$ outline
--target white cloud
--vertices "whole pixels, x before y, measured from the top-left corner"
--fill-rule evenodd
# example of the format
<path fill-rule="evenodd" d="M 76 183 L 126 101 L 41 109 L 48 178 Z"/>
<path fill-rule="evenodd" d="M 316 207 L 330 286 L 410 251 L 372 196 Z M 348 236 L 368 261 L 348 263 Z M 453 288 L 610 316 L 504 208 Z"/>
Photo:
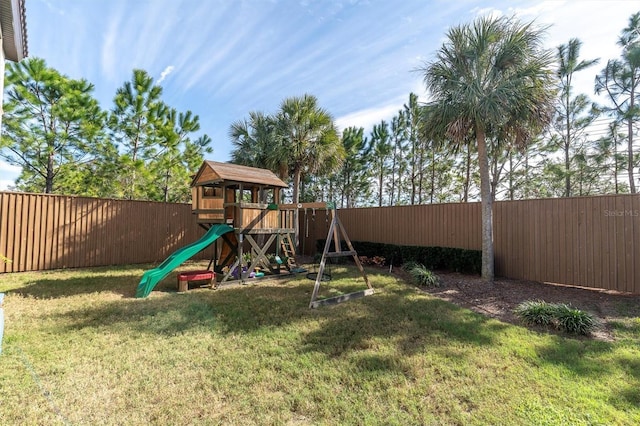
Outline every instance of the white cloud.
<path fill-rule="evenodd" d="M 114 81 L 116 78 L 116 67 L 119 57 L 117 48 L 118 38 L 121 24 L 122 14 L 118 12 L 114 18 L 113 16 L 109 22 L 106 34 L 103 38 L 103 41 L 101 53 L 101 61 L 102 71 L 110 81 Z"/>
<path fill-rule="evenodd" d="M 21 168 L 16 166 L 11 165 L 0 159 L 0 191 L 6 190 L 11 186 L 15 186 L 15 180 L 20 175 Z"/>
<path fill-rule="evenodd" d="M 520 16 L 531 16 L 536 17 L 547 12 L 552 12 L 564 6 L 566 2 L 554 0 L 555 1 L 544 1 L 533 6 L 525 8 L 509 8 L 509 11 L 514 13 Z"/>
<path fill-rule="evenodd" d="M 0 160 L 0 173 L 4 173 L 15 174 L 16 176 L 20 173 L 21 169 L 21 167 L 12 165 L 2 160 Z"/>
<path fill-rule="evenodd" d="M 379 123 L 381 120 L 385 120 L 389 121 L 403 106 L 403 102 L 399 101 L 398 103 L 394 103 L 372 108 L 365 109 L 348 114 L 338 118 L 335 121 L 338 128 L 341 131 L 348 127 L 362 127 L 366 130 L 372 129 L 374 125 Z"/>
<path fill-rule="evenodd" d="M 0 179 L 0 191 L 8 191 L 10 186 L 12 187 L 15 185 L 14 181 L 10 180 Z"/>
<path fill-rule="evenodd" d="M 166 77 L 172 73 L 175 68 L 173 65 L 169 65 L 161 72 L 160 77 L 157 82 L 157 84 L 159 84 L 163 82 L 166 78 Z"/>
<path fill-rule="evenodd" d="M 503 16 L 503 12 L 497 9 L 492 7 L 488 7 L 482 8 L 477 7 L 473 9 L 472 8 L 471 13 L 474 15 L 478 16 L 498 18 L 502 16 Z"/>

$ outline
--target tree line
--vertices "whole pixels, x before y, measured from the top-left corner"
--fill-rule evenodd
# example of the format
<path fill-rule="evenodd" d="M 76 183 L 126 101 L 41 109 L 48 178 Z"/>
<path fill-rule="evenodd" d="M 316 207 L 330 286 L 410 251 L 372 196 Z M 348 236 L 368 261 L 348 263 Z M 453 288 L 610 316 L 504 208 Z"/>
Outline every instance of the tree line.
<path fill-rule="evenodd" d="M 640 85 L 640 16 L 639 12 L 631 16 L 617 41 L 622 50 L 620 58 L 610 60 L 596 76 L 594 91 L 607 97 L 607 105 L 597 105 L 584 93 L 575 93 L 573 75 L 596 65 L 599 59 L 580 59 L 581 40 L 573 39 L 551 51 L 542 46 L 544 29 L 506 17 L 497 18 L 485 17 L 450 29 L 434 60 L 425 64 L 421 71 L 430 99 L 422 104 L 413 92 L 404 106 L 389 122 L 380 121 L 366 138 L 363 128 L 348 127 L 338 138 L 329 114 L 317 105 L 317 99 L 312 96 L 285 99 L 277 113 L 250 112 L 249 118 L 233 124 L 229 133 L 234 144 L 233 162 L 271 168 L 284 178 L 294 176 L 293 200 L 336 200 L 341 207 L 412 204 L 480 199 L 482 215 L 482 276 L 489 281 L 494 280 L 492 203 L 497 198 L 514 199 L 540 197 L 636 192 L 635 173 L 639 160 L 634 143 L 640 112 L 636 99 Z M 606 134 L 597 138 L 589 136 L 590 129 L 606 116 L 608 126 Z"/>
<path fill-rule="evenodd" d="M 538 115 L 539 123 L 527 127 L 491 122 L 486 130 L 484 147 L 478 146 L 477 131 L 468 121 L 445 122 L 452 108 L 462 109 L 458 99 L 449 98 L 447 111 L 436 109 L 439 89 L 442 96 L 472 96 L 467 92 L 457 93 L 443 87 L 458 71 L 468 83 L 486 83 L 493 77 L 495 85 L 511 76 L 506 63 L 498 70 L 499 58 L 483 59 L 478 46 L 462 46 L 462 26 L 453 28 L 447 33 L 447 41 L 422 71 L 430 99 L 421 100 L 411 92 L 406 103 L 392 118 L 376 123 L 367 135 L 362 127 L 349 127 L 339 132 L 330 113 L 310 94 L 285 99 L 275 113 L 254 111 L 231 125 L 229 136 L 234 147 L 231 162 L 268 168 L 292 183 L 291 201 L 333 200 L 341 207 L 382 206 L 481 200 L 482 184 L 479 148 L 487 152 L 488 190 L 493 200 L 575 196 L 611 193 L 636 193 L 639 158 L 635 141 L 640 113 L 637 97 L 640 86 L 640 13 L 633 14 L 619 36 L 620 57 L 609 60 L 595 76 L 594 91 L 609 101 L 598 106 L 584 93 L 575 93 L 574 76 L 598 65 L 599 59 L 580 58 L 581 41 L 574 38 L 550 52 L 540 46 L 542 32 L 525 23 L 519 33 L 530 31 L 535 43 L 528 46 L 540 53 L 542 63 L 534 64 L 554 95 L 551 103 L 538 104 L 549 109 L 523 110 Z M 212 152 L 208 135 L 199 135 L 199 118 L 190 111 L 179 112 L 162 101 L 162 89 L 144 70 L 134 70 L 132 78 L 116 90 L 110 110 L 103 110 L 93 95 L 94 86 L 85 80 L 74 80 L 47 66 L 44 60 L 35 57 L 17 64 L 7 64 L 5 101 L 0 157 L 22 169 L 15 188 L 24 191 L 167 201 L 189 201 L 189 177 L 197 170 L 205 154 Z M 476 115 L 483 101 L 491 109 L 510 102 L 507 87 L 502 87 L 501 98 L 475 93 Z M 477 63 L 485 75 L 463 75 L 465 65 L 486 60 L 490 63 Z M 519 87 L 534 76 L 521 75 L 512 78 Z M 525 94 L 523 90 L 515 90 L 509 95 L 516 101 Z M 467 25 L 471 31 L 480 24 L 480 20 Z M 510 35 L 513 44 L 527 42 Z M 515 28 L 493 29 L 508 33 Z"/>
<path fill-rule="evenodd" d="M 576 93 L 573 76 L 597 65 L 600 60 L 580 58 L 581 40 L 574 38 L 550 51 L 539 49 L 544 61 L 537 72 L 550 71 L 548 87 L 553 96 L 537 114 L 546 118 L 537 125 L 519 129 L 514 135 L 487 134 L 486 145 L 488 156 L 489 188 L 492 198 L 508 200 L 637 192 L 637 170 L 640 160 L 635 140 L 640 120 L 640 109 L 637 98 L 640 87 L 640 12 L 633 15 L 619 37 L 620 58 L 609 60 L 594 78 L 594 93 L 603 95 L 607 102 L 601 105 L 594 103 L 586 93 Z M 453 138 L 451 130 L 439 127 L 444 111 L 436 109 L 433 102 L 421 102 L 416 94 L 410 93 L 407 103 L 390 119 L 376 123 L 367 136 L 363 127 L 348 127 L 336 138 L 334 129 L 330 139 L 337 145 L 330 150 L 335 156 L 328 163 L 325 157 L 308 156 L 302 163 L 306 168 L 298 169 L 299 198 L 304 201 L 325 200 L 335 201 L 340 207 L 384 206 L 480 200 L 481 182 L 475 129 L 463 126 L 464 137 Z M 287 163 L 288 156 L 314 149 L 313 140 L 293 142 L 286 134 L 278 134 L 278 129 L 292 124 L 283 122 L 282 110 L 271 114 L 253 111 L 249 116 L 233 125 L 229 134 L 235 146 L 231 162 L 271 168 L 285 178 L 291 175 L 282 162 Z M 431 97 L 435 95 L 435 84 L 449 75 L 459 59 L 454 52 L 439 52 L 438 60 L 423 69 Z M 327 112 L 318 107 L 299 111 L 297 118 L 312 126 L 314 113 Z M 429 76 L 434 68 L 446 66 L 450 67 L 441 71 L 443 75 Z M 522 96 L 521 86 L 510 95 L 515 99 Z M 318 102 L 312 95 L 305 95 L 316 107 Z M 481 94 L 476 94 L 475 107 L 481 104 Z M 526 76 L 519 76 L 519 85 Z M 454 32 L 449 37 L 460 37 Z M 284 100 L 283 105 L 295 99 Z"/>
<path fill-rule="evenodd" d="M 204 154 L 212 152 L 210 145 L 211 139 L 206 135 L 197 135 L 200 129 L 199 118 L 190 111 L 180 112 L 166 104 L 162 99 L 162 89 L 145 70 L 134 69 L 131 80 L 125 82 L 116 91 L 111 109 L 104 111 L 93 96 L 94 85 L 83 79 L 73 79 L 48 66 L 42 58 L 31 58 L 18 63 L 7 63 L 6 70 L 4 112 L 0 145 L 0 157 L 9 163 L 22 168 L 15 187 L 21 191 L 177 202 L 190 202 L 190 177 L 201 165 Z"/>

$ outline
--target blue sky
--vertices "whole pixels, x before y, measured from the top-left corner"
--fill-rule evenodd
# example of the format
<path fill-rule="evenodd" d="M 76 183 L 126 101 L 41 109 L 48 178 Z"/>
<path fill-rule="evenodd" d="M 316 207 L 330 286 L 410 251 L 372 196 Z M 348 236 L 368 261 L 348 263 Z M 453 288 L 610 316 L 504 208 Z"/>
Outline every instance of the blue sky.
<path fill-rule="evenodd" d="M 601 58 L 601 64 L 583 73 L 576 81 L 582 91 L 592 94 L 594 76 L 607 60 L 618 57 L 617 37 L 631 14 L 640 10 L 638 1 L 479 1 L 375 0 L 361 1 L 317 0 L 26 0 L 29 54 L 45 59 L 48 64 L 72 78 L 85 78 L 95 85 L 95 95 L 104 109 L 110 109 L 116 89 L 131 78 L 133 68 L 144 68 L 163 86 L 165 102 L 181 111 L 191 110 L 200 116 L 202 131 L 211 137 L 214 151 L 207 159 L 227 162 L 231 148 L 227 134 L 231 123 L 246 116 L 252 110 L 275 112 L 283 98 L 309 93 L 315 95 L 322 106 L 332 113 L 339 127 L 362 126 L 369 130 L 372 124 L 393 116 L 413 91 L 426 101 L 420 75 L 415 70 L 431 59 L 443 41 L 448 28 L 487 13 L 515 15 L 524 20 L 550 26 L 546 43 L 550 49 L 576 36 L 583 41 L 582 58 Z M 0 161 L 0 189 L 6 188 L 18 175 L 17 169 Z"/>

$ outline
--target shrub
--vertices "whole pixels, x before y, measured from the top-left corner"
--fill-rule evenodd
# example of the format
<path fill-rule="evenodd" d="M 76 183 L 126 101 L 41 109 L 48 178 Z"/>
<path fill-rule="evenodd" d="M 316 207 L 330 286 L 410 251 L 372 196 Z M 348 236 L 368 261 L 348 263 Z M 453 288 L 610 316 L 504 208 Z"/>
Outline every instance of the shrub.
<path fill-rule="evenodd" d="M 418 263 L 411 261 L 407 262 L 402 265 L 402 268 L 405 272 L 410 273 L 412 269 L 414 269 L 417 265 L 418 267 Z"/>
<path fill-rule="evenodd" d="M 540 325 L 547 326 L 553 324 L 555 315 L 555 305 L 539 300 L 534 301 L 526 301 L 519 304 L 516 308 L 514 312 L 526 325 Z"/>
<path fill-rule="evenodd" d="M 436 274 L 421 264 L 413 264 L 407 271 L 418 285 L 428 287 L 436 287 L 440 286 L 440 282 Z"/>
<path fill-rule="evenodd" d="M 372 257 L 377 256 L 384 257 L 387 264 L 392 264 L 395 266 L 403 265 L 410 261 L 420 263 L 430 269 L 441 270 L 451 270 L 457 272 L 479 274 L 481 269 L 481 251 L 441 247 L 405 246 L 379 243 L 356 241 L 352 241 L 353 246 L 360 256 Z M 322 251 L 325 243 L 325 239 L 317 240 L 317 250 Z M 346 244 L 342 241 L 342 246 L 343 250 L 347 250 Z M 331 246 L 334 250 L 334 244 L 332 241 Z"/>
<path fill-rule="evenodd" d="M 539 301 L 525 301 L 517 306 L 514 312 L 523 322 L 529 325 L 534 325 L 553 326 L 567 333 L 576 334 L 588 335 L 597 327 L 598 323 L 595 317 L 589 313 L 572 307 L 566 304 L 553 304 L 538 300 Z"/>
<path fill-rule="evenodd" d="M 583 311 L 565 304 L 558 304 L 556 307 L 555 318 L 557 322 L 557 327 L 562 330 L 568 333 L 577 334 L 588 335 L 597 327 L 598 323 L 594 316 L 588 312 Z"/>

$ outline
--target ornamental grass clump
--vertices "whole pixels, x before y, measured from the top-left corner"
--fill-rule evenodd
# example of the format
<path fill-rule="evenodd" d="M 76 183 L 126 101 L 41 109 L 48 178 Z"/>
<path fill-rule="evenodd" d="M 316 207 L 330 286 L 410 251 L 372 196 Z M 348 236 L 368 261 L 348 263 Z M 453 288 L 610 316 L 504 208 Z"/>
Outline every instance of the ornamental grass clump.
<path fill-rule="evenodd" d="M 440 282 L 436 274 L 421 264 L 416 263 L 412 263 L 403 267 L 410 275 L 416 284 L 421 286 L 428 287 L 436 287 L 440 286 Z"/>
<path fill-rule="evenodd" d="M 558 304 L 556 307 L 556 313 L 555 318 L 558 328 L 568 333 L 586 335 L 590 334 L 598 325 L 596 318 L 588 312 L 583 311 L 565 304 Z"/>
<path fill-rule="evenodd" d="M 566 304 L 552 304 L 540 300 L 535 301 L 525 301 L 517 306 L 514 312 L 526 325 L 533 325 L 550 326 L 571 334 L 589 335 L 598 326 L 598 322 L 592 314 L 570 306 Z"/>
<path fill-rule="evenodd" d="M 537 300 L 533 301 L 526 301 L 519 304 L 516 308 L 514 312 L 526 325 L 537 325 L 548 326 L 553 324 L 555 313 L 555 307 L 554 305 L 541 300 Z"/>

